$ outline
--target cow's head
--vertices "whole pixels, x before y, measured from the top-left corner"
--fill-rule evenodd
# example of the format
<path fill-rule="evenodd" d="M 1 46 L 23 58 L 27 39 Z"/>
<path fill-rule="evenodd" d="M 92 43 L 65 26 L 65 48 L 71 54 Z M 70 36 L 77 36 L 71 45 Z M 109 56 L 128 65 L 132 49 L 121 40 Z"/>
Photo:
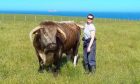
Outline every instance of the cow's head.
<path fill-rule="evenodd" d="M 66 38 L 66 35 L 65 34 L 56 23 L 52 22 L 44 22 L 40 24 L 41 26 L 40 32 L 41 34 L 41 41 L 48 50 L 55 50 L 57 48 L 57 44 L 56 40 L 57 36 L 61 37 L 62 40 L 63 38 L 63 42 Z"/>

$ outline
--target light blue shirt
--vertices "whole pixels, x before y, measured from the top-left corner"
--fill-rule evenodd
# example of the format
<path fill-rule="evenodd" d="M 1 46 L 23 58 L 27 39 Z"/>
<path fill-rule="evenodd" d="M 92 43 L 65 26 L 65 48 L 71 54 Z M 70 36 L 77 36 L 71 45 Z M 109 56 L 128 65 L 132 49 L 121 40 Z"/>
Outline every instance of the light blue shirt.
<path fill-rule="evenodd" d="M 94 24 L 87 24 L 86 22 L 84 30 L 84 38 L 87 39 L 91 38 L 91 31 L 95 31 L 96 33 L 96 30 Z"/>

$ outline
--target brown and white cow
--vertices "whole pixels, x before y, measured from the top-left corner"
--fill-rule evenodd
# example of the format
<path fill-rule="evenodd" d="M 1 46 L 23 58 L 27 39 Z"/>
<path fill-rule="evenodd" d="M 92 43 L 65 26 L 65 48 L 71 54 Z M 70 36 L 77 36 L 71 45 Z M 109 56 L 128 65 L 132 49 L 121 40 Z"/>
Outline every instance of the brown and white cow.
<path fill-rule="evenodd" d="M 45 66 L 49 66 L 54 65 L 55 67 L 55 72 L 56 72 L 60 69 L 60 65 L 61 59 L 63 53 L 67 53 L 65 54 L 67 55 L 71 54 L 71 57 L 74 63 L 74 66 L 76 66 L 76 62 L 78 55 L 78 49 L 80 42 L 80 37 L 81 31 L 79 26 L 78 26 L 73 22 L 59 22 L 47 21 L 43 21 L 45 22 L 41 22 L 39 26 L 33 29 L 30 33 L 30 38 L 33 43 L 33 45 L 35 49 L 39 62 L 39 71 L 42 72 L 44 71 L 45 67 Z"/>

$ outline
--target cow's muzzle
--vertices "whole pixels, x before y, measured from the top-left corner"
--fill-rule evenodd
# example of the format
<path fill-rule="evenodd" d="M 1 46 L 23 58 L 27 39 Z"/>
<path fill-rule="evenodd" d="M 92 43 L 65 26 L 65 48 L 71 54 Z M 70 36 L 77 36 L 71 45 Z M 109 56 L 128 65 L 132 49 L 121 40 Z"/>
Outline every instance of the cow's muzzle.
<path fill-rule="evenodd" d="M 51 43 L 47 45 L 47 49 L 50 50 L 56 50 L 57 48 L 57 47 L 56 43 Z"/>

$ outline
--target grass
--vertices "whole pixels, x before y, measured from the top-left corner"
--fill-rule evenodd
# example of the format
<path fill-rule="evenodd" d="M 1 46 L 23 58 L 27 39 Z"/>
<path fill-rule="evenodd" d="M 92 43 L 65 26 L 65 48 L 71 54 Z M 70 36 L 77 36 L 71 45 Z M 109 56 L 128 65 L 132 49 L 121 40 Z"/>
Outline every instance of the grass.
<path fill-rule="evenodd" d="M 5 15 L 1 14 L 0 17 L 0 72 L 0 84 L 140 84 L 140 29 L 140 21 L 133 21 L 121 20 L 117 21 L 110 19 L 98 19 L 100 18 L 95 19 L 95 24 L 97 31 L 96 35 L 97 39 L 97 52 L 96 56 L 97 64 L 97 69 L 96 74 L 88 75 L 84 74 L 84 70 L 82 64 L 82 51 L 83 53 L 82 46 L 82 41 L 79 49 L 79 53 L 80 57 L 77 67 L 74 68 L 72 63 L 68 62 L 61 67 L 61 72 L 59 76 L 58 77 L 54 77 L 51 73 L 46 72 L 42 74 L 37 72 L 38 66 L 38 61 L 33 48 L 32 44 L 29 39 L 29 33 L 34 27 L 38 25 L 40 21 L 47 19 L 51 20 L 52 16 L 48 16 L 38 15 L 36 21 L 34 20 L 34 16 L 32 15 L 26 15 L 26 21 L 24 20 L 25 15 Z M 63 20 L 67 20 L 67 18 L 77 20 L 77 22 L 79 22 L 85 18 L 78 18 L 63 17 Z M 62 18 L 56 15 L 55 20 L 59 20 Z M 14 22 L 13 16 L 17 16 Z"/>

